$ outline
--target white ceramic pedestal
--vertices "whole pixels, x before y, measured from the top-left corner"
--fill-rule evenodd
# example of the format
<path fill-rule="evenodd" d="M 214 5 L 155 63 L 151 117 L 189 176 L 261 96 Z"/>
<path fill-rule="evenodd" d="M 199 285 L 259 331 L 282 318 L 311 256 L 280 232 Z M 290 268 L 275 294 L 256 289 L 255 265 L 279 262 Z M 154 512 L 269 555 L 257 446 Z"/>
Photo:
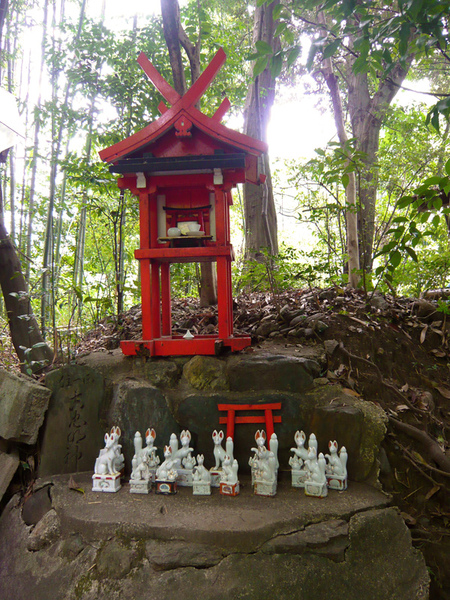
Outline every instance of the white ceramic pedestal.
<path fill-rule="evenodd" d="M 239 486 L 239 482 L 232 484 L 225 482 L 221 482 L 220 485 L 220 494 L 225 495 L 233 496 L 237 496 L 238 495 L 240 490 Z"/>
<path fill-rule="evenodd" d="M 219 488 L 220 486 L 220 482 L 222 471 L 223 470 L 216 469 L 212 469 L 210 470 L 211 480 L 211 487 L 214 487 Z"/>
<path fill-rule="evenodd" d="M 177 493 L 177 482 L 168 480 L 156 480 L 156 487 L 155 492 L 156 494 L 171 495 Z"/>
<path fill-rule="evenodd" d="M 304 470 L 291 469 L 292 483 L 292 487 L 300 488 L 304 488 L 305 482 L 308 476 L 308 473 Z"/>
<path fill-rule="evenodd" d="M 93 484 L 92 491 L 97 492 L 117 492 L 121 487 L 120 478 L 121 476 L 119 472 L 115 474 L 111 474 L 105 475 L 95 474 L 92 476 Z"/>
<path fill-rule="evenodd" d="M 326 474 L 327 480 L 327 484 L 329 489 L 337 490 L 339 491 L 343 491 L 347 489 L 347 476 L 330 475 Z"/>
<path fill-rule="evenodd" d="M 188 487 L 192 487 L 193 483 L 193 470 L 191 469 L 178 469 L 177 472 L 178 472 L 177 483 L 179 486 Z"/>
<path fill-rule="evenodd" d="M 264 496 L 275 496 L 277 489 L 277 482 L 271 482 L 260 480 L 255 480 L 254 487 L 254 494 Z"/>
<path fill-rule="evenodd" d="M 150 493 L 151 489 L 151 475 L 149 479 L 142 479 L 136 480 L 130 479 L 129 483 L 130 487 L 130 493 L 141 494 L 146 494 Z"/>
<path fill-rule="evenodd" d="M 208 482 L 198 481 L 194 481 L 193 484 L 193 495 L 211 495 L 211 484 Z"/>
<path fill-rule="evenodd" d="M 327 496 L 328 492 L 327 483 L 321 484 L 316 482 L 310 481 L 306 481 L 304 487 L 305 491 L 305 495 L 323 498 Z"/>

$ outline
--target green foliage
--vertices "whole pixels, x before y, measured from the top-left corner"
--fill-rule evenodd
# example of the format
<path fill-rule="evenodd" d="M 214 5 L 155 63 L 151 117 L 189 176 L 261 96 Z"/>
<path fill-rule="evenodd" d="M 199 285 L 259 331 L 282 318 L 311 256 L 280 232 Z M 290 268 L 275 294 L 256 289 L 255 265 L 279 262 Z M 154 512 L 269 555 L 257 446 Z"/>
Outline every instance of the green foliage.
<path fill-rule="evenodd" d="M 238 261 L 233 267 L 234 293 L 239 294 L 245 291 L 270 291 L 275 294 L 292 288 L 322 286 L 331 284 L 339 280 L 339 275 L 334 265 L 329 262 L 327 253 L 318 248 L 309 252 L 301 249 L 292 247 L 282 243 L 277 256 L 271 256 L 264 248 L 257 259 L 251 260 L 247 259 Z"/>

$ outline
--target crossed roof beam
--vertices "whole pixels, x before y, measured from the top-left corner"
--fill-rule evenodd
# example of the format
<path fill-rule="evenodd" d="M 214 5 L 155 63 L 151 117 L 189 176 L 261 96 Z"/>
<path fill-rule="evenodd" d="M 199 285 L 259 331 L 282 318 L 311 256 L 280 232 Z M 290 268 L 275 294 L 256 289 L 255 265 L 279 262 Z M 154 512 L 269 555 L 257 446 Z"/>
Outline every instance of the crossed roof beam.
<path fill-rule="evenodd" d="M 226 55 L 223 49 L 220 48 L 204 71 L 183 96 L 180 96 L 176 91 L 161 75 L 148 59 L 145 53 L 141 52 L 137 60 L 138 63 L 156 88 L 170 105 L 172 110 L 177 111 L 183 108 L 187 110 L 192 107 L 198 102 L 214 79 L 226 60 Z M 211 118 L 216 122 L 220 122 L 231 105 L 227 97 L 225 98 Z M 158 108 L 161 114 L 166 113 L 169 109 L 164 102 L 160 102 Z"/>

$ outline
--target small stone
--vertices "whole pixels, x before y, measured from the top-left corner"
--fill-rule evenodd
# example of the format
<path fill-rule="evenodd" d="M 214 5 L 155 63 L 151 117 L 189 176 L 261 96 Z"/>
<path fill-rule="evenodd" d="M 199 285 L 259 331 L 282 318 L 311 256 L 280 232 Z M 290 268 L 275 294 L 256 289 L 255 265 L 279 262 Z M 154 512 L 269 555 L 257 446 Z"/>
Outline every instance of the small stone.
<path fill-rule="evenodd" d="M 265 337 L 269 336 L 272 332 L 278 330 L 278 324 L 272 319 L 261 323 L 257 328 L 255 332 L 256 335 L 261 337 Z"/>
<path fill-rule="evenodd" d="M 322 321 L 318 320 L 315 324 L 315 331 L 319 333 L 323 333 L 327 328 L 328 330 L 328 325 L 326 324 Z"/>
<path fill-rule="evenodd" d="M 299 324 L 304 322 L 306 318 L 304 315 L 298 315 L 290 321 L 289 325 L 292 327 L 294 327 Z"/>
<path fill-rule="evenodd" d="M 43 422 L 52 392 L 48 388 L 23 375 L 17 375 L 0 368 L 0 436 L 6 439 L 28 444 L 36 443 L 39 430 Z"/>
<path fill-rule="evenodd" d="M 319 298 L 322 300 L 329 300 L 333 299 L 336 293 L 335 289 L 334 288 L 330 288 L 330 289 L 323 290 L 319 295 Z"/>
<path fill-rule="evenodd" d="M 304 330 L 304 334 L 305 338 L 310 338 L 314 336 L 314 329 L 312 328 L 307 328 Z"/>
<path fill-rule="evenodd" d="M 75 534 L 64 540 L 61 546 L 60 553 L 63 557 L 69 560 L 74 560 L 86 546 L 82 538 L 79 534 Z"/>
<path fill-rule="evenodd" d="M 97 559 L 96 562 L 98 575 L 102 578 L 121 579 L 127 575 L 130 571 L 137 554 L 133 548 L 128 548 L 119 543 L 117 540 L 113 540 L 101 548 L 97 555 Z"/>
<path fill-rule="evenodd" d="M 324 343 L 324 347 L 327 354 L 327 355 L 331 356 L 339 345 L 339 342 L 336 340 L 325 340 Z"/>
<path fill-rule="evenodd" d="M 417 316 L 423 318 L 432 315 L 436 312 L 436 306 L 430 302 L 422 299 L 419 299 L 414 302 L 413 309 Z"/>
<path fill-rule="evenodd" d="M 313 383 L 317 385 L 326 385 L 329 383 L 330 383 L 328 378 L 324 377 L 322 377 L 314 379 Z"/>
<path fill-rule="evenodd" d="M 35 525 L 42 519 L 44 515 L 52 509 L 52 504 L 50 496 L 50 484 L 37 490 L 27 498 L 23 505 L 22 514 L 23 521 L 28 525 Z"/>
<path fill-rule="evenodd" d="M 29 536 L 27 544 L 27 549 L 30 551 L 38 551 L 47 547 L 56 542 L 60 535 L 60 520 L 55 510 L 52 509 L 46 513 L 33 529 Z"/>
<path fill-rule="evenodd" d="M 390 307 L 388 303 L 383 296 L 378 294 L 374 294 L 372 298 L 369 301 L 369 305 L 374 308 L 381 310 L 386 310 Z"/>
<path fill-rule="evenodd" d="M 310 326 L 314 326 L 316 322 L 317 322 L 322 319 L 324 319 L 326 315 L 320 311 L 309 316 L 306 320 L 306 324 Z"/>

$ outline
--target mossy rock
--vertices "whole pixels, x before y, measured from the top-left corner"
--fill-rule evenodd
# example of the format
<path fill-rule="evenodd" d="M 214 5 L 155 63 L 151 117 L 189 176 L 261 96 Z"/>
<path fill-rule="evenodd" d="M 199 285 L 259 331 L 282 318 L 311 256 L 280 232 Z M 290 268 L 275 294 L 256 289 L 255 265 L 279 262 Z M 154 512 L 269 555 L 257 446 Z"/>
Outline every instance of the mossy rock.
<path fill-rule="evenodd" d="M 225 364 L 218 359 L 207 356 L 195 356 L 183 367 L 183 375 L 192 387 L 198 390 L 217 391 L 225 391 L 230 389 L 230 387 Z"/>

